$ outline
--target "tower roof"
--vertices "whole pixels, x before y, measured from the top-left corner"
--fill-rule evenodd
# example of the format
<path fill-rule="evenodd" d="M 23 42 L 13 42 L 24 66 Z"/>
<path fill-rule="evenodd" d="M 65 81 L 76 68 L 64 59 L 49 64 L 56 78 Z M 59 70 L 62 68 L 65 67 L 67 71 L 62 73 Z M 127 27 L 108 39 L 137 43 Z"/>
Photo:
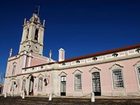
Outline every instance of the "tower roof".
<path fill-rule="evenodd" d="M 40 23 L 40 19 L 39 16 L 35 13 L 34 12 L 31 18 L 30 17 L 30 22 L 36 23 Z"/>

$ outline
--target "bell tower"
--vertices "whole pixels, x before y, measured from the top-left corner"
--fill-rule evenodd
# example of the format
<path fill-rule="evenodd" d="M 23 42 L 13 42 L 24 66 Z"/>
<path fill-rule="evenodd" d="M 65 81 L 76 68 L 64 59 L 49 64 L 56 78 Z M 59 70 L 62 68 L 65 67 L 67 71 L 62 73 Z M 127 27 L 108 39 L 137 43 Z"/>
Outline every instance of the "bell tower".
<path fill-rule="evenodd" d="M 22 37 L 19 50 L 19 54 L 25 51 L 30 52 L 31 52 L 41 55 L 43 54 L 43 45 L 44 33 L 45 21 L 44 19 L 43 23 L 41 23 L 38 12 L 34 12 L 32 16 L 29 20 L 28 22 L 25 17 L 25 20 L 24 18 L 23 30 Z"/>

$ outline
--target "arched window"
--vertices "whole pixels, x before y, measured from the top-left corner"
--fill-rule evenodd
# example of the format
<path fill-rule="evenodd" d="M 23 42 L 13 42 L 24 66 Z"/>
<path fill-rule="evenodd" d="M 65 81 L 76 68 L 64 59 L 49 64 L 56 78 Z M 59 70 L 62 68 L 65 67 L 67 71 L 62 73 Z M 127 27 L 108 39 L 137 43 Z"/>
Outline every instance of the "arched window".
<path fill-rule="evenodd" d="M 35 31 L 35 35 L 34 40 L 38 41 L 38 34 L 39 30 L 37 28 Z"/>
<path fill-rule="evenodd" d="M 112 71 L 113 75 L 112 73 L 113 77 L 113 82 L 114 88 L 123 88 L 124 86 L 123 78 L 122 74 L 122 70 L 120 69 L 115 69 Z"/>
<path fill-rule="evenodd" d="M 43 89 L 43 78 L 41 77 L 39 77 L 38 82 L 38 91 L 42 91 Z"/>
<path fill-rule="evenodd" d="M 12 73 L 12 75 L 15 75 L 16 65 L 15 61 L 13 64 Z"/>

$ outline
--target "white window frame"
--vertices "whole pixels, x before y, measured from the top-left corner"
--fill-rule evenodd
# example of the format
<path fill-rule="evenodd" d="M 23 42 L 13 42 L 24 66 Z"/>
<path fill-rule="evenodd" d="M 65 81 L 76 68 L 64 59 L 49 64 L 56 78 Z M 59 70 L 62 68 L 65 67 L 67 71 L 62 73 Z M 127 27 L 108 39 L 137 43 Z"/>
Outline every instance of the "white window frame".
<path fill-rule="evenodd" d="M 102 87 L 101 84 L 101 69 L 97 67 L 93 66 L 95 67 L 92 67 L 89 71 L 89 72 L 91 75 L 91 79 L 94 78 L 92 77 L 94 72 L 99 72 L 100 76 L 100 89 Z M 91 85 L 92 89 L 91 91 L 95 91 L 94 90 L 93 88 L 95 88 L 93 86 L 92 79 L 91 81 Z"/>
<path fill-rule="evenodd" d="M 113 70 L 112 70 L 113 84 L 114 89 L 119 88 L 124 88 L 124 81 L 123 76 L 122 69 L 115 69 Z M 120 72 L 120 75 L 118 76 L 114 75 L 114 72 L 116 71 Z M 121 79 L 121 80 L 120 81 L 120 79 Z"/>
<path fill-rule="evenodd" d="M 82 91 L 82 86 L 83 88 L 82 84 L 82 74 L 83 72 L 77 69 L 78 70 L 76 70 L 72 73 L 73 75 L 74 80 L 73 78 L 74 82 L 73 80 L 73 85 L 74 91 L 78 91 L 76 92 L 81 91 Z M 80 88 L 78 88 L 80 89 L 76 88 L 77 83 L 76 82 L 76 76 L 79 75 L 81 76 L 80 79 Z"/>
<path fill-rule="evenodd" d="M 74 90 L 77 91 L 81 91 L 82 89 L 82 76 L 79 72 L 78 74 L 75 74 L 74 77 Z M 80 78 L 79 80 L 77 79 Z"/>
<path fill-rule="evenodd" d="M 66 85 L 65 85 L 65 88 L 63 88 L 61 84 L 62 82 L 65 82 L 66 83 L 66 75 L 62 75 L 60 78 L 62 80 L 60 80 L 60 91 L 63 91 L 64 92 L 65 91 L 66 92 Z M 64 90 L 65 89 L 65 90 Z"/>
<path fill-rule="evenodd" d="M 125 89 L 125 81 L 123 77 L 123 68 L 124 68 L 121 64 L 115 63 L 109 68 L 110 71 L 112 83 L 112 90 L 117 89 L 117 90 L 120 89 L 118 90 L 122 89 L 120 90 Z M 117 69 L 121 70 L 122 79 L 123 81 L 123 87 L 115 87 L 114 82 L 113 71 L 115 70 L 119 70 Z"/>
<path fill-rule="evenodd" d="M 133 65 L 135 69 L 136 78 L 139 90 L 140 90 L 140 75 L 138 73 L 138 68 L 140 68 L 140 61 L 137 61 L 139 62 L 135 62 L 137 63 Z"/>
<path fill-rule="evenodd" d="M 62 87 L 61 83 L 64 82 L 66 82 L 66 88 L 67 86 L 67 72 L 66 74 L 63 70 L 58 76 L 59 76 L 59 88 L 60 86 L 59 91 L 60 92 L 62 92 L 61 88 L 62 89 L 61 85 Z M 66 89 L 65 91 L 67 94 L 67 88 L 64 89 Z M 60 93 L 60 94 L 61 94 L 62 93 Z"/>
<path fill-rule="evenodd" d="M 140 66 L 137 66 L 136 69 L 138 82 L 140 86 Z"/>
<path fill-rule="evenodd" d="M 100 74 L 101 75 L 99 71 L 94 71 L 96 72 L 92 72 L 92 91 L 96 92 L 101 92 L 101 80 L 100 76 L 101 78 Z M 93 84 L 97 84 L 95 83 L 93 83 L 93 78 L 95 78 L 94 75 L 95 77 L 95 73 L 99 73 L 99 77 L 98 77 L 99 83 L 98 81 L 99 85 L 99 86 L 98 90 L 99 88 L 100 90 L 96 91 L 95 90 L 95 88 Z M 96 79 L 97 81 L 97 76 Z"/>

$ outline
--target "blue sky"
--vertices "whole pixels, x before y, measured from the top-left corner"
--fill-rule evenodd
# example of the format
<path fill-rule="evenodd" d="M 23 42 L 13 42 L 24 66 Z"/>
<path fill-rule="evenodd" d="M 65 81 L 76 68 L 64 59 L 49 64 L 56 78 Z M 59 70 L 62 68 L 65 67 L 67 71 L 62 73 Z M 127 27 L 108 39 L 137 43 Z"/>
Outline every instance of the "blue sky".
<path fill-rule="evenodd" d="M 9 53 L 10 48 L 14 48 L 13 49 L 14 56 L 18 53 L 19 45 L 21 40 L 22 30 L 23 21 L 25 17 L 28 19 L 31 17 L 36 5 L 40 5 L 40 16 L 42 20 L 45 19 L 46 21 L 46 25 L 44 43 L 44 55 L 48 57 L 49 50 L 51 49 L 53 54 L 52 56 L 56 61 L 58 57 L 58 49 L 62 47 L 66 50 L 66 58 L 70 58 L 107 50 L 110 49 L 118 48 L 135 44 L 140 43 L 140 1 L 138 0 L 79 0 L 1 0 L 0 7 L 0 48 L 0 72 L 4 73 L 6 68 L 6 64 Z"/>

